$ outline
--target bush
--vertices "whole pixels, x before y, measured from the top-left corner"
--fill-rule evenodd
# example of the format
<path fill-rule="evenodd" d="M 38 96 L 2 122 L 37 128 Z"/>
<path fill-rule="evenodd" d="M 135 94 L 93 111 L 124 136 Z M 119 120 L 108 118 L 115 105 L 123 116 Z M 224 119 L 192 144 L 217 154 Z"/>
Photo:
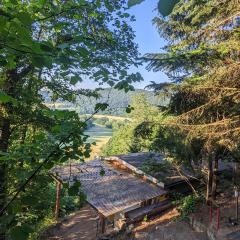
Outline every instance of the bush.
<path fill-rule="evenodd" d="M 189 215 L 190 214 L 195 212 L 196 210 L 196 208 L 201 199 L 201 198 L 195 195 L 191 195 L 184 197 L 182 197 L 179 195 L 175 197 L 179 198 L 177 199 L 176 199 L 175 203 L 177 206 L 177 208 L 181 215 L 180 214 L 180 218 L 185 219 L 187 219 Z"/>

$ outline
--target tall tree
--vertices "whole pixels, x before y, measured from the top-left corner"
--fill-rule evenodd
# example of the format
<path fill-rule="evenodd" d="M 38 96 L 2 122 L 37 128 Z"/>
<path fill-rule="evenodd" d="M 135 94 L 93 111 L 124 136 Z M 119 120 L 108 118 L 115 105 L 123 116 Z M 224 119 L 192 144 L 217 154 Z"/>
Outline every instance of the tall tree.
<path fill-rule="evenodd" d="M 218 165 L 217 162 L 220 156 L 229 155 L 230 153 L 232 159 L 237 159 L 239 155 L 239 142 L 240 118 L 239 106 L 240 100 L 240 90 L 239 79 L 240 75 L 239 60 L 239 55 L 240 51 L 239 44 L 239 16 L 240 8 L 238 1 L 232 0 L 215 1 L 217 0 L 189 1 L 180 0 L 174 8 L 172 13 L 166 18 L 161 17 L 156 17 L 153 21 L 157 27 L 161 36 L 165 38 L 169 43 L 165 48 L 165 53 L 146 54 L 145 60 L 149 62 L 149 69 L 156 71 L 162 70 L 166 72 L 172 81 L 172 83 L 164 84 L 153 83 L 151 86 L 157 90 L 159 90 L 167 87 L 172 95 L 169 111 L 174 117 L 169 124 L 170 127 L 174 125 L 184 134 L 186 142 L 190 144 L 197 139 L 205 143 L 201 147 L 202 156 L 208 163 L 208 189 L 212 188 L 212 179 L 214 179 L 213 188 L 215 192 L 216 177 L 211 177 L 217 169 L 213 172 L 213 163 L 215 160 L 215 169 Z M 211 194 L 209 189 L 207 199 Z"/>
<path fill-rule="evenodd" d="M 128 74 L 128 70 L 131 65 L 139 65 L 136 61 L 138 54 L 136 45 L 133 41 L 134 33 L 127 23 L 132 17 L 124 11 L 125 0 L 118 1 L 108 0 L 102 1 L 74 0 L 66 1 L 62 0 L 50 1 L 46 0 L 36 1 L 10 1 L 6 0 L 0 2 L 0 160 L 0 211 L 4 207 L 9 198 L 9 193 L 26 180 L 32 171 L 48 157 L 48 153 L 55 149 L 49 158 L 50 162 L 63 162 L 70 158 L 81 159 L 88 151 L 89 145 L 82 146 L 86 140 L 83 133 L 84 123 L 80 121 L 75 113 L 71 113 L 51 110 L 45 106 L 41 90 L 48 90 L 52 95 L 53 100 L 60 98 L 66 101 L 73 101 L 79 95 L 97 95 L 94 91 L 79 90 L 76 85 L 86 78 L 101 84 L 105 83 L 115 88 L 128 90 L 133 88 L 131 82 L 142 80 L 140 74 Z M 10 211 L 15 217 L 26 208 L 20 201 L 19 207 Z M 5 239 L 6 228 L 1 223 L 0 240 Z M 20 218 L 15 218 L 13 225 L 21 226 Z M 107 104 L 101 105 L 97 104 L 96 110 L 105 108 Z M 5 216 L 1 216 L 3 219 L 10 216 L 5 210 Z M 17 236 L 15 228 L 13 236 Z M 55 148 L 56 143 L 61 145 Z"/>
<path fill-rule="evenodd" d="M 129 113 L 130 121 L 128 121 L 113 133 L 113 136 L 108 142 L 104 148 L 103 151 L 104 154 L 110 156 L 108 155 L 125 154 L 131 152 L 135 152 L 144 151 L 148 149 L 151 142 L 152 138 L 140 140 L 138 136 L 136 138 L 134 133 L 137 126 L 144 122 L 150 122 L 155 121 L 160 118 L 158 108 L 149 102 L 149 99 L 145 93 L 137 93 L 131 100 L 131 108 L 126 108 Z"/>

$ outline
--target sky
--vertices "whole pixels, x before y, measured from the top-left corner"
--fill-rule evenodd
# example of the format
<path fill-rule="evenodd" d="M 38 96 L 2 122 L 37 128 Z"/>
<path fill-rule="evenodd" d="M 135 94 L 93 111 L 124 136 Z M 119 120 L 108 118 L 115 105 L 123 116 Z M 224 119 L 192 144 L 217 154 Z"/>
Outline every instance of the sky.
<path fill-rule="evenodd" d="M 131 22 L 129 23 L 132 27 L 134 31 L 136 36 L 135 41 L 138 45 L 140 54 L 143 55 L 147 53 L 155 53 L 160 52 L 162 47 L 164 47 L 165 43 L 163 39 L 159 35 L 156 27 L 152 23 L 152 19 L 159 13 L 155 10 L 157 6 L 158 0 L 147 0 L 142 3 L 131 8 L 128 11 L 130 14 L 135 16 L 136 20 L 135 22 Z M 162 72 L 155 72 L 146 70 L 147 63 L 137 68 L 133 67 L 130 70 L 130 72 L 140 72 L 145 81 L 134 84 L 135 89 L 143 89 L 152 81 L 159 83 L 159 82 L 163 82 L 168 81 L 168 77 Z M 89 80 L 82 82 L 79 87 L 84 88 L 92 88 L 97 87 L 95 82 L 89 84 Z"/>
<path fill-rule="evenodd" d="M 129 13 L 135 15 L 136 21 L 131 24 L 136 36 L 135 41 L 138 45 L 140 54 L 143 55 L 147 53 L 156 53 L 161 51 L 161 48 L 167 43 L 160 37 L 156 27 L 152 23 L 152 19 L 158 14 L 156 10 L 158 0 L 147 0 L 142 3 L 133 7 L 129 11 Z M 162 72 L 155 72 L 146 70 L 146 64 L 136 69 L 132 68 L 131 71 L 139 71 L 143 77 L 144 81 L 135 85 L 136 88 L 143 88 L 148 85 L 152 81 L 158 82 L 163 82 L 168 81 L 168 77 Z"/>

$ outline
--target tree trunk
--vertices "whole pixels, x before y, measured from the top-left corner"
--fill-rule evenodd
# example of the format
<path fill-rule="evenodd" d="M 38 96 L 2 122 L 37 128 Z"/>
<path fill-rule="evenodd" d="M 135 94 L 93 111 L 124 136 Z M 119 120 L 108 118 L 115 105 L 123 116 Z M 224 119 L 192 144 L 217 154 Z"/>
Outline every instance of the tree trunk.
<path fill-rule="evenodd" d="M 10 123 L 9 119 L 3 118 L 0 123 L 1 128 L 0 143 L 0 157 L 1 157 L 7 152 L 9 144 L 9 140 L 11 132 L 10 131 Z M 4 161 L 0 161 L 0 210 L 4 207 L 6 203 L 7 193 L 7 166 L 5 162 Z M 1 226 L 0 231 L 0 240 L 4 240 L 5 238 L 5 231 L 4 226 Z M 1 217 L 5 214 L 1 214 L 0 217 Z"/>
<path fill-rule="evenodd" d="M 218 159 L 219 158 L 215 157 L 214 162 L 214 169 L 213 173 L 212 186 L 212 199 L 215 200 L 216 198 L 217 183 L 218 177 L 217 175 L 218 171 Z"/>

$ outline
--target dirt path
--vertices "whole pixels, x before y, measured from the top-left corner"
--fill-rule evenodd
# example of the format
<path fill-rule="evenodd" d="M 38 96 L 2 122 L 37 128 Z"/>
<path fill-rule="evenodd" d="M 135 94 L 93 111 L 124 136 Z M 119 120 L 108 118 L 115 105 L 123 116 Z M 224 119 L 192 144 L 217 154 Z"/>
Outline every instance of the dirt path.
<path fill-rule="evenodd" d="M 140 224 L 133 229 L 133 233 L 130 237 L 116 238 L 122 240 L 207 240 L 206 234 L 202 233 L 198 233 L 192 230 L 188 223 L 184 222 L 176 222 L 171 220 L 179 214 L 175 210 L 171 210 L 163 215 L 152 219 L 148 222 Z M 91 207 L 87 205 L 75 214 L 69 217 L 60 224 L 51 229 L 48 233 L 48 237 L 42 238 L 45 240 L 96 240 L 97 226 L 97 219 L 98 219 L 96 211 Z"/>
<path fill-rule="evenodd" d="M 140 225 L 134 229 L 134 233 L 131 239 L 132 240 L 208 240 L 206 233 L 198 233 L 192 230 L 192 229 L 188 223 L 184 221 L 174 221 L 173 219 L 179 215 L 179 213 L 175 210 L 177 209 L 174 209 L 167 212 L 163 215 L 154 219 L 152 219 L 148 223 L 144 223 Z"/>
<path fill-rule="evenodd" d="M 147 229 L 139 231 L 136 232 L 134 237 L 133 240 L 206 240 L 208 239 L 205 233 L 198 233 L 192 230 L 188 223 L 184 222 L 172 222 L 161 225 L 157 225 Z"/>
<path fill-rule="evenodd" d="M 98 218 L 95 210 L 88 205 L 87 205 L 75 214 L 71 216 L 67 219 L 63 221 L 60 225 L 52 229 L 51 232 L 46 240 L 96 240 L 97 226 L 97 220 Z"/>

